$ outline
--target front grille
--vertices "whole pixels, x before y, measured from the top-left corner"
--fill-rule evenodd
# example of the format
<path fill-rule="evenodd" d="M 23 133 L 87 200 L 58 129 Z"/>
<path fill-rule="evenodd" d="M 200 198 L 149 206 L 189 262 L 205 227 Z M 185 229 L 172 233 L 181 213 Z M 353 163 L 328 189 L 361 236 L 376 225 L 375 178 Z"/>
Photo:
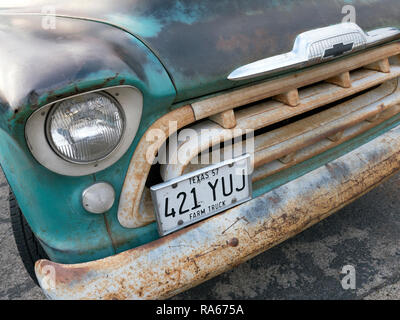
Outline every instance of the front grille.
<path fill-rule="evenodd" d="M 205 119 L 189 127 L 200 134 L 206 129 L 210 137 L 202 136 L 201 143 L 196 139 L 189 139 L 180 145 L 175 158 L 170 159 L 172 164 L 161 165 L 161 175 L 165 181 L 206 166 L 197 164 L 201 160 L 192 161 L 200 157 L 200 153 L 209 150 L 218 141 L 229 141 L 243 134 L 243 130 L 250 129 L 256 132 L 253 154 L 253 160 L 256 170 L 253 176 L 255 182 L 311 158 L 355 137 L 400 113 L 400 90 L 397 85 L 400 72 L 399 46 L 395 44 L 369 51 L 338 61 L 254 86 L 211 98 L 192 105 L 198 119 Z M 219 160 L 224 160 L 225 150 L 221 148 Z M 181 150 L 186 150 L 183 157 Z"/>
<path fill-rule="evenodd" d="M 162 181 L 157 177 L 159 172 L 162 180 L 169 180 L 203 167 L 192 162 L 203 152 L 242 135 L 242 131 L 236 129 L 250 129 L 255 131 L 255 149 L 251 152 L 255 169 L 253 181 L 263 179 L 285 169 L 300 163 L 339 145 L 379 125 L 400 113 L 400 94 L 397 81 L 400 76 L 400 43 L 391 43 L 332 61 L 245 87 L 218 94 L 176 109 L 159 119 L 148 130 L 148 134 L 154 129 L 165 133 L 161 140 L 154 142 L 145 135 L 140 141 L 132 158 L 121 195 L 118 212 L 119 221 L 126 227 L 132 228 L 141 227 L 154 221 L 155 217 L 149 189 L 145 186 L 151 173 L 153 179 L 148 186 Z M 176 129 L 190 128 L 198 132 L 202 139 L 200 144 L 196 138 L 189 138 L 178 146 L 178 150 L 172 153 L 166 164 L 152 167 L 151 162 L 156 155 L 171 132 L 169 124 L 172 120 L 177 123 Z M 208 129 L 208 139 L 199 133 L 203 129 Z M 224 160 L 225 152 L 222 148 L 220 161 Z"/>

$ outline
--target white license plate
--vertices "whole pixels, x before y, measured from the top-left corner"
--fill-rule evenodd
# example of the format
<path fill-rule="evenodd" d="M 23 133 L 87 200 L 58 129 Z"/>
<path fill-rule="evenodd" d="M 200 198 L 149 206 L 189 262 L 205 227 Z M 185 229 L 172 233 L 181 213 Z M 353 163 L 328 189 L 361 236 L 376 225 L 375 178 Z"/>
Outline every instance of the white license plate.
<path fill-rule="evenodd" d="M 152 187 L 151 191 L 154 207 L 155 207 L 159 233 L 163 236 L 174 232 L 238 205 L 251 199 L 252 195 L 251 169 L 250 155 L 246 155 L 217 164 L 182 176 L 178 178 Z"/>

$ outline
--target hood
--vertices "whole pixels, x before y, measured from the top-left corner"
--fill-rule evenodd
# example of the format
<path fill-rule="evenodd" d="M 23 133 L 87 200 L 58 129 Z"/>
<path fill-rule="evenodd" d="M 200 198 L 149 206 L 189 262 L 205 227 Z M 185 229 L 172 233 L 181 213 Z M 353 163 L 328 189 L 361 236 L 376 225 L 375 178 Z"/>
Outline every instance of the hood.
<path fill-rule="evenodd" d="M 231 88 L 244 83 L 228 81 L 227 76 L 235 69 L 243 65 L 262 59 L 291 51 L 297 35 L 308 30 L 319 28 L 342 22 L 352 5 L 355 10 L 357 24 L 366 31 L 382 27 L 400 27 L 400 2 L 396 0 L 235 0 L 117 0 L 1 0 L 0 12 L 33 13 L 54 13 L 58 15 L 90 19 L 108 23 L 125 29 L 140 39 L 157 55 L 168 71 L 177 89 L 177 101 L 189 99 Z"/>

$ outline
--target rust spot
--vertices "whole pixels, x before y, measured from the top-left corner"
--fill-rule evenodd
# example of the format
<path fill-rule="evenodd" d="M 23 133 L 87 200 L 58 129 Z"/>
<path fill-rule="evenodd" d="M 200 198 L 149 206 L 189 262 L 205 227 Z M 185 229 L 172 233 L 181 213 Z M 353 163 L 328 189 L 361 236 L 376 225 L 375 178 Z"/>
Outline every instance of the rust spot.
<path fill-rule="evenodd" d="M 228 243 L 229 246 L 233 247 L 237 247 L 239 244 L 239 240 L 236 238 L 232 238 Z"/>
<path fill-rule="evenodd" d="M 277 204 L 281 201 L 280 197 L 278 195 L 274 194 L 268 198 L 272 203 Z"/>
<path fill-rule="evenodd" d="M 110 82 L 116 79 L 117 77 L 118 79 L 119 73 L 116 73 L 115 76 L 109 77 L 104 80 L 103 85 L 105 85 Z"/>
<path fill-rule="evenodd" d="M 91 270 L 89 267 L 83 267 L 69 268 L 65 266 L 51 262 L 46 260 L 42 260 L 39 265 L 39 270 L 44 270 L 48 268 L 54 268 L 57 283 L 68 284 L 73 281 L 78 281 L 82 280 L 87 273 Z M 47 272 L 43 272 L 44 275 Z"/>

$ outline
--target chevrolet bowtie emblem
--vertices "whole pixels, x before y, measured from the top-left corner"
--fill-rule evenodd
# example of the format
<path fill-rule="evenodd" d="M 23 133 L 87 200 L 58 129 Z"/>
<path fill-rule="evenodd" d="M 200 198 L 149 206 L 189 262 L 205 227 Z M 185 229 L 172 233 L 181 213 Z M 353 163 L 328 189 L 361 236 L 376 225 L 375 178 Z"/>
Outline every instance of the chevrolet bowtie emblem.
<path fill-rule="evenodd" d="M 352 51 L 354 44 L 355 43 L 351 43 L 346 45 L 342 43 L 338 44 L 334 44 L 333 48 L 325 50 L 324 58 L 337 57 L 338 57 L 348 52 Z"/>
<path fill-rule="evenodd" d="M 366 33 L 356 24 L 352 23 L 344 23 L 320 29 L 312 30 L 301 34 L 297 37 L 292 51 L 288 53 L 257 61 L 234 70 L 227 78 L 234 81 L 253 78 L 276 73 L 287 70 L 298 69 L 340 57 L 366 48 L 375 45 L 390 41 L 395 40 L 400 38 L 400 30 L 396 28 L 386 28 L 374 30 Z"/>

